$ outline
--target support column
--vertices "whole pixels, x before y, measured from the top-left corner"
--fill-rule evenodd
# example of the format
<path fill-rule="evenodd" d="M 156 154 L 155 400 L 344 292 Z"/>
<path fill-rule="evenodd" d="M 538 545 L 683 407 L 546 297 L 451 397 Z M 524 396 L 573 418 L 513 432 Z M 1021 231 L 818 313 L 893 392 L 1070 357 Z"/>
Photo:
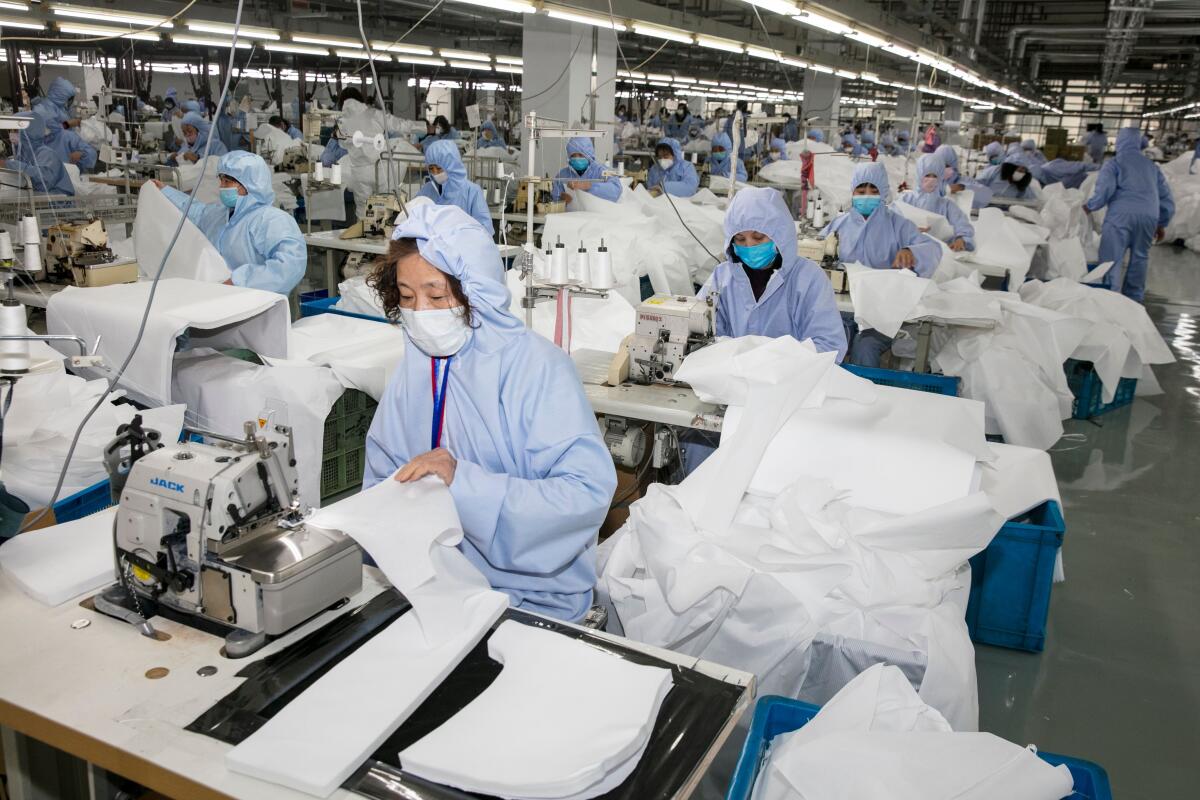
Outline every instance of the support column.
<path fill-rule="evenodd" d="M 946 99 L 943 117 L 943 130 L 942 141 L 946 144 L 962 144 L 960 135 L 964 108 L 962 100 Z"/>
<path fill-rule="evenodd" d="M 595 140 L 597 159 L 608 162 L 613 152 L 612 131 L 613 127 L 616 65 L 616 46 L 611 33 L 592 26 L 568 22 L 527 13 L 524 17 L 522 117 L 531 112 L 548 119 L 561 121 L 568 126 L 588 127 L 606 131 Z M 565 142 L 548 141 L 539 148 L 539 169 L 554 175 L 566 163 Z"/>
<path fill-rule="evenodd" d="M 819 128 L 825 132 L 827 142 L 834 143 L 840 114 L 841 77 L 809 69 L 805 70 L 803 87 L 804 97 L 801 114 L 805 128 Z"/>

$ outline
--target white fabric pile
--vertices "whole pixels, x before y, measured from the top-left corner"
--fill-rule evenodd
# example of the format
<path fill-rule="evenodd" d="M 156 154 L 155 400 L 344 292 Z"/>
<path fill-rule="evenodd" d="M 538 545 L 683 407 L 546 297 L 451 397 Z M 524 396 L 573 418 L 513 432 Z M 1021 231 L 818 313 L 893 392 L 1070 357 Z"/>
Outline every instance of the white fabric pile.
<path fill-rule="evenodd" d="M 653 485 L 632 507 L 628 524 L 602 546 L 599 593 L 628 637 L 756 673 L 760 692 L 803 696 L 814 637 L 861 643 L 922 655 L 926 665 L 919 694 L 961 730 L 977 729 L 977 702 L 973 650 L 964 620 L 969 557 L 985 548 L 1004 521 L 978 486 L 982 463 L 995 458 L 984 438 L 984 408 L 976 401 L 877 386 L 836 367 L 831 353 L 817 354 L 809 341 L 747 337 L 721 342 L 690 355 L 678 377 L 692 385 L 703 401 L 729 403 L 720 448 L 678 486 Z M 1040 501 L 1029 495 L 1027 509 Z"/>
<path fill-rule="evenodd" d="M 852 800 L 887 797 L 893 800 L 995 800 L 1012 797 L 1022 800 L 1059 800 L 1072 796 L 1073 778 L 1066 766 L 1053 766 L 1039 759 L 1033 749 L 1026 749 L 987 733 L 955 733 L 942 714 L 919 699 L 897 666 L 876 665 L 859 675 L 802 727 L 774 738 L 770 745 L 769 756 L 755 784 L 753 800 Z"/>
<path fill-rule="evenodd" d="M 288 333 L 288 358 L 264 357 L 266 363 L 278 366 L 309 366 L 328 367 L 344 388 L 362 390 L 376 400 L 380 400 L 392 373 L 405 355 L 405 336 L 399 328 L 388 323 L 357 319 L 333 314 L 321 314 L 296 320 Z"/>
<path fill-rule="evenodd" d="M 294 139 L 286 132 L 267 122 L 262 122 L 254 132 L 256 152 L 266 160 L 268 164 L 273 166 L 281 164 L 286 156 L 289 149 L 302 149 L 306 146 L 302 139 Z"/>
<path fill-rule="evenodd" d="M 1008 291 L 1015 293 L 1025 279 L 1038 246 L 1047 243 L 1049 231 L 1042 226 L 1024 223 L 1007 215 L 999 208 L 983 208 L 973 223 L 975 234 L 975 247 L 973 251 L 955 252 L 943 247 L 943 256 L 935 276 L 936 280 L 949 280 L 968 276 L 979 267 L 990 267 L 1008 271 Z"/>
<path fill-rule="evenodd" d="M 1170 243 L 1183 238 L 1185 246 L 1194 251 L 1200 252 L 1200 167 L 1192 174 L 1187 173 L 1194 154 L 1188 152 L 1161 166 L 1162 171 L 1171 189 L 1176 208 L 1175 213 L 1167 229 L 1164 242 Z"/>

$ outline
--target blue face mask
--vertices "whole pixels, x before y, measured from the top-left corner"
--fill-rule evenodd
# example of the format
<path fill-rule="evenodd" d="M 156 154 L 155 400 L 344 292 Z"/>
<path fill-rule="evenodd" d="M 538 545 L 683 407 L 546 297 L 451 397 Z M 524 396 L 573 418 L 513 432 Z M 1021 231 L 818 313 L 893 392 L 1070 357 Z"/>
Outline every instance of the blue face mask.
<path fill-rule="evenodd" d="M 861 195 L 852 197 L 852 207 L 865 217 L 869 217 L 882 203 L 882 197 L 878 195 Z"/>
<path fill-rule="evenodd" d="M 994 157 L 989 159 L 989 163 L 992 165 L 998 165 L 1001 163 L 1001 159 L 998 157 Z"/>
<path fill-rule="evenodd" d="M 736 255 L 741 262 L 752 269 L 765 269 L 774 262 L 777 252 L 776 244 L 769 240 L 760 244 L 747 246 L 734 244 L 733 248 Z"/>
<path fill-rule="evenodd" d="M 589 159 L 582 157 L 573 157 L 569 159 L 569 163 L 572 169 L 581 174 L 587 169 L 590 163 Z"/>
<path fill-rule="evenodd" d="M 713 161 L 719 163 L 723 163 L 728 156 L 727 152 L 723 151 L 715 151 L 711 153 L 711 157 Z"/>
<path fill-rule="evenodd" d="M 219 189 L 219 197 L 222 204 L 229 208 L 235 208 L 239 197 L 239 190 L 235 187 L 224 187 Z"/>

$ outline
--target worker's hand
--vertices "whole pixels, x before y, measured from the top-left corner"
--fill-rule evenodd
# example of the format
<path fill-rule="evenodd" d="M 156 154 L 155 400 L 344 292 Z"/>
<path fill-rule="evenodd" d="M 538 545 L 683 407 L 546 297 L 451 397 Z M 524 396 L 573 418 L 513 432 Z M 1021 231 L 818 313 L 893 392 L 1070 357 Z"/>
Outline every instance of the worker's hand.
<path fill-rule="evenodd" d="M 393 479 L 399 482 L 410 482 L 418 480 L 428 475 L 438 475 L 448 487 L 453 481 L 457 462 L 446 448 L 438 448 L 416 457 L 398 471 Z"/>
<path fill-rule="evenodd" d="M 160 190 L 166 187 L 161 180 L 155 179 L 151 179 L 151 183 L 155 185 Z"/>
<path fill-rule="evenodd" d="M 1154 242 L 1161 242 L 1165 237 L 1166 232 L 1165 227 L 1161 226 L 1157 226 L 1155 231 L 1155 235 Z"/>
<path fill-rule="evenodd" d="M 560 198 L 565 204 L 569 205 L 572 201 L 572 195 L 564 191 L 560 193 Z"/>
<path fill-rule="evenodd" d="M 587 191 L 591 189 L 592 185 L 592 181 L 573 181 L 568 184 L 569 187 L 576 190 Z"/>
<path fill-rule="evenodd" d="M 81 118 L 74 118 L 69 120 L 66 124 L 66 126 L 72 128 L 79 127 L 81 123 Z"/>
<path fill-rule="evenodd" d="M 892 265 L 893 268 L 915 270 L 915 259 L 912 253 L 909 249 L 905 248 L 898 251 Z"/>
<path fill-rule="evenodd" d="M 651 197 L 658 197 L 663 193 L 660 187 L 655 187 L 651 189 L 650 188 L 649 193 Z"/>
<path fill-rule="evenodd" d="M 960 237 L 954 240 L 950 245 L 950 250 L 957 252 L 961 252 L 967 249 L 965 240 Z"/>
<path fill-rule="evenodd" d="M 78 163 L 82 159 L 84 154 L 80 151 L 74 151 L 69 154 L 68 158 L 71 163 Z"/>
<path fill-rule="evenodd" d="M 183 154 L 183 158 L 188 161 L 194 163 L 198 161 L 198 154 L 190 151 Z"/>
<path fill-rule="evenodd" d="M 232 280 L 232 278 L 228 278 L 230 279 L 226 279 L 223 283 L 225 285 L 231 286 L 235 285 Z"/>
<path fill-rule="evenodd" d="M 909 188 L 908 182 L 904 181 L 899 186 L 897 190 L 898 192 L 902 192 L 907 191 Z"/>
<path fill-rule="evenodd" d="M 927 226 L 918 226 L 918 231 L 922 233 L 928 233 L 931 227 Z"/>
<path fill-rule="evenodd" d="M 950 184 L 950 192 L 953 194 L 958 193 L 964 191 L 965 187 L 963 184 Z"/>

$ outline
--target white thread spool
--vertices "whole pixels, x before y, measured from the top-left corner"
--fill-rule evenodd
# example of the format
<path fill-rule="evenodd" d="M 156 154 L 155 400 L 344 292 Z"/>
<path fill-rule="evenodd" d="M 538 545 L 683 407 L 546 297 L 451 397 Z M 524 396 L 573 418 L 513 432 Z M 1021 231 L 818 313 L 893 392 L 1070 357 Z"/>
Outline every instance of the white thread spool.
<path fill-rule="evenodd" d="M 331 182 L 335 185 L 341 185 L 342 179 L 342 170 L 340 164 L 334 164 L 331 169 Z"/>
<path fill-rule="evenodd" d="M 13 261 L 15 257 L 11 238 L 11 234 L 7 231 L 0 231 L 0 262 L 9 262 Z"/>
<path fill-rule="evenodd" d="M 625 176 L 626 170 L 626 164 L 624 161 L 620 161 L 617 166 L 618 171 L 618 175 L 622 177 Z"/>
<path fill-rule="evenodd" d="M 23 244 L 40 244 L 41 239 L 40 232 L 40 227 L 36 216 L 28 216 L 21 219 L 21 240 Z"/>
<path fill-rule="evenodd" d="M 552 251 L 550 261 L 550 283 L 553 285 L 565 285 L 569 283 L 569 268 L 566 248 L 559 240 Z"/>
<path fill-rule="evenodd" d="M 592 288 L 603 290 L 612 289 L 615 283 L 610 253 L 602 241 L 596 252 L 590 259 L 589 281 Z"/>
<path fill-rule="evenodd" d="M 590 256 L 582 241 L 576 255 L 575 272 L 576 278 L 580 281 L 583 286 L 588 286 L 590 279 Z"/>
<path fill-rule="evenodd" d="M 316 162 L 314 166 L 314 179 L 318 182 L 323 182 L 325 178 L 324 173 L 324 165 L 320 162 Z"/>
<path fill-rule="evenodd" d="M 814 214 L 813 221 L 813 225 L 819 228 L 823 228 L 825 224 L 825 214 L 823 209 L 819 205 Z"/>
<path fill-rule="evenodd" d="M 814 218 L 815 212 L 819 201 L 814 197 L 810 195 L 807 200 L 805 211 L 806 218 L 811 222 Z"/>
<path fill-rule="evenodd" d="M 29 341 L 0 340 L 0 374 L 18 374 L 27 372 L 30 364 L 30 354 Z M 26 333 L 26 318 L 24 306 L 14 300 L 5 300 L 0 305 L 0 335 L 22 335 Z"/>
<path fill-rule="evenodd" d="M 24 245 L 21 269 L 27 272 L 34 273 L 41 272 L 42 268 L 42 262 L 39 247 L 35 244 Z"/>

